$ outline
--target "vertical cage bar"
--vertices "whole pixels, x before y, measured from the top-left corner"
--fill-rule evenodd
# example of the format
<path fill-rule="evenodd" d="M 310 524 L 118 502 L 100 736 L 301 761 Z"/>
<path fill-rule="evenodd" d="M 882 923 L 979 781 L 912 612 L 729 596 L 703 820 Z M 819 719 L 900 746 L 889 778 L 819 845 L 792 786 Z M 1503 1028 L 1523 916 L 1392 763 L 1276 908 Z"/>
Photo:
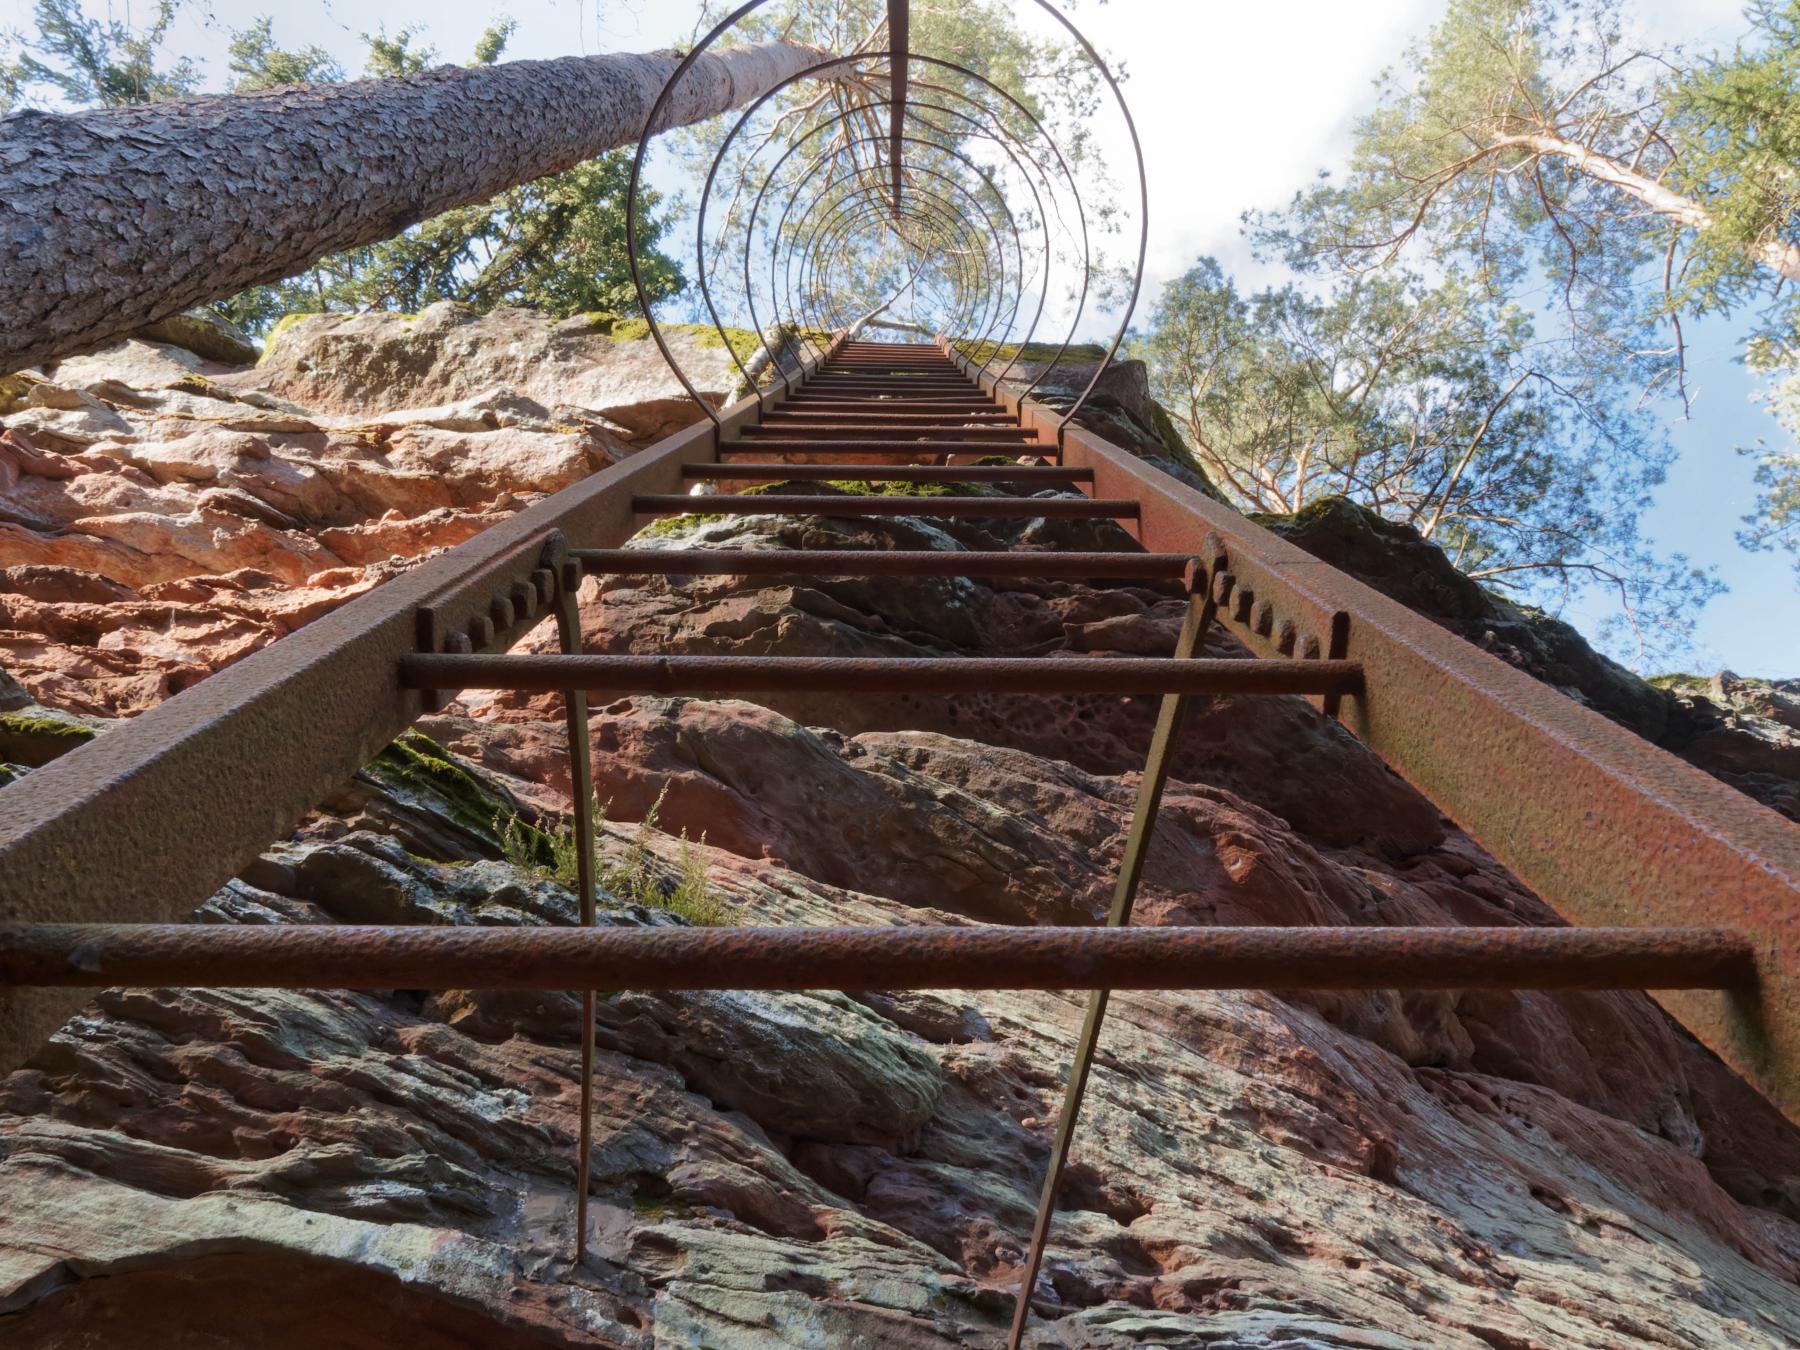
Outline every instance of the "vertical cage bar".
<path fill-rule="evenodd" d="M 1091 992 L 1065 1092 L 1019 1288 L 1008 1343 L 1009 1350 L 1019 1350 L 1030 1315 L 1030 1302 L 1047 1244 L 1059 1190 L 1111 991 L 1103 988 Z M 1128 926 L 1172 759 L 1173 746 L 1184 719 L 1189 695 L 1171 694 L 1162 698 L 1106 927 Z M 1217 615 L 1206 568 L 1190 562 L 1186 575 L 1189 603 L 1173 660 L 1194 658 Z"/>
<path fill-rule="evenodd" d="M 577 859 L 577 886 L 582 927 L 593 927 L 597 914 L 594 798 L 585 691 L 571 690 L 564 695 Z M 595 1053 L 595 993 L 589 988 L 581 992 L 580 1124 L 576 1184 L 576 1265 L 585 1263 L 588 1233 L 588 1196 L 591 1174 L 593 1085 Z M 582 649 L 578 593 L 582 577 L 580 562 L 559 558 L 556 616 L 561 651 L 576 656 Z"/>

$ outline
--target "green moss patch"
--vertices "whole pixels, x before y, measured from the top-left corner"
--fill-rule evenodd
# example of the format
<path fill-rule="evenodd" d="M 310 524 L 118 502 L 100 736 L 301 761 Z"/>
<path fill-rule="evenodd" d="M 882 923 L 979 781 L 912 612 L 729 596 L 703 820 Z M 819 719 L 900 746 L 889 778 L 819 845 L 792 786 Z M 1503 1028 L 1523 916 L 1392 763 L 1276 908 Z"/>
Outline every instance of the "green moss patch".
<path fill-rule="evenodd" d="M 418 730 L 407 730 L 364 767 L 363 774 L 396 793 L 423 796 L 455 824 L 489 844 L 497 854 L 503 847 L 496 821 L 514 815 L 514 807 L 449 757 L 443 747 Z"/>
<path fill-rule="evenodd" d="M 721 522 L 729 518 L 718 513 L 689 513 L 657 519 L 639 531 L 639 538 L 663 538 L 682 533 L 689 529 L 705 524 Z"/>
<path fill-rule="evenodd" d="M 648 321 L 642 318 L 616 319 L 606 331 L 606 335 L 615 343 L 642 341 L 649 337 L 650 329 Z"/>
<path fill-rule="evenodd" d="M 727 327 L 722 336 L 718 328 L 704 325 L 682 326 L 683 331 L 690 331 L 697 347 L 709 350 L 723 350 L 728 344 L 739 362 L 747 364 L 762 348 L 762 341 L 759 335 L 747 329 Z"/>
<path fill-rule="evenodd" d="M 0 714 L 0 761 L 27 767 L 37 767 L 47 763 L 79 745 L 94 739 L 96 732 L 90 727 L 73 718 L 38 709 L 21 709 Z"/>
<path fill-rule="evenodd" d="M 35 381 L 29 377 L 19 374 L 0 376 L 0 415 L 7 415 L 17 411 L 22 407 Z"/>

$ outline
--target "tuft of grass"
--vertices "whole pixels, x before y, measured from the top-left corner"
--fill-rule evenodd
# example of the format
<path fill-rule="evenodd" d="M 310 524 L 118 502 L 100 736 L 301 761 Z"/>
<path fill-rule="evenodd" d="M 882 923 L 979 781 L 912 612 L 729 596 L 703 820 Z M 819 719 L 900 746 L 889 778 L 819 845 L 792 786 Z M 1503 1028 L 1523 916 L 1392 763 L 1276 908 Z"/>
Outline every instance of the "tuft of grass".
<path fill-rule="evenodd" d="M 684 829 L 680 837 L 680 850 L 674 878 L 667 877 L 648 842 L 669 789 L 665 784 L 621 858 L 613 862 L 600 855 L 594 859 L 596 883 L 601 888 L 628 901 L 664 910 L 695 926 L 721 926 L 731 921 L 735 908 L 712 891 L 706 866 L 694 853 Z M 578 886 L 580 854 L 573 817 L 561 819 L 545 831 L 513 814 L 494 817 L 494 828 L 506 860 L 519 869 L 574 890 Z M 602 839 L 608 805 L 592 802 L 590 808 L 597 847 Z"/>
<path fill-rule="evenodd" d="M 725 926 L 735 917 L 735 908 L 712 891 L 705 863 L 693 854 L 685 829 L 681 832 L 678 862 L 678 876 L 671 888 L 664 892 L 659 907 L 685 919 L 691 926 Z"/>

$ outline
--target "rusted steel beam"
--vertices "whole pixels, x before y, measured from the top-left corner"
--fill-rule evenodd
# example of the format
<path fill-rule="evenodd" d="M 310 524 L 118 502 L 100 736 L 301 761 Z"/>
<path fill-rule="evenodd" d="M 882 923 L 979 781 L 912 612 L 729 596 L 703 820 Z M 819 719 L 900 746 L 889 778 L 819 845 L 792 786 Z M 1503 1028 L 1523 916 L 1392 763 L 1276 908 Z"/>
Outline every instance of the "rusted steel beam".
<path fill-rule="evenodd" d="M 1752 952 L 1742 935 L 1723 929 L 1269 927 L 1037 928 L 1025 927 L 747 928 L 110 925 L 0 925 L 0 986 L 559 990 L 1056 989 L 1491 989 L 1737 988 L 1753 976 Z"/>
<path fill-rule="evenodd" d="M 1333 691 L 1354 692 L 1362 677 L 1356 664 L 1336 661 L 1133 658 L 872 658 L 712 656 L 561 656 L 549 654 L 418 654 L 399 659 L 399 683 L 408 688 L 509 690 L 552 692 L 574 689 L 661 693 L 720 693 L 737 691 L 938 692 L 1141 695 L 1180 693 L 1219 695 L 1318 695 Z"/>
<path fill-rule="evenodd" d="M 632 493 L 675 490 L 681 464 L 712 454 L 716 430 L 707 420 L 531 506 L 134 718 L 0 790 L 0 921 L 183 918 L 417 718 L 422 709 L 419 693 L 401 688 L 394 675 L 400 658 L 416 650 L 421 609 L 478 616 L 542 565 L 536 541 L 559 529 L 573 546 L 608 547 L 624 542 L 642 523 L 629 507 Z M 79 998 L 45 991 L 0 994 L 0 1071 L 18 1065 L 80 1006 Z M 759 415 L 753 398 L 722 414 L 728 432 Z"/>
<path fill-rule="evenodd" d="M 890 481 L 916 483 L 951 482 L 995 482 L 1070 485 L 1092 481 L 1092 470 L 1036 465 L 1001 465 L 909 466 L 854 464 L 739 463 L 683 466 L 683 479 L 702 480 Z"/>
<path fill-rule="evenodd" d="M 1364 693 L 1340 706 L 1341 721 L 1568 919 L 1593 925 L 1713 923 L 1725 918 L 1752 934 L 1762 975 L 1757 994 L 1671 994 L 1660 1000 L 1684 1025 L 1794 1119 L 1800 1122 L 1800 827 L 1152 467 L 1093 433 L 1072 426 L 1063 434 L 1064 462 L 1096 468 L 1096 493 L 1136 496 L 1143 504 L 1138 536 L 1150 550 L 1198 555 L 1213 532 L 1229 552 L 1233 595 L 1225 614 L 1234 635 L 1262 655 L 1278 650 L 1284 634 L 1362 663 L 1368 676 Z M 1053 435 L 1061 415 L 980 378 L 1027 425 Z"/>
<path fill-rule="evenodd" d="M 1128 499 L 1075 498 L 914 497 L 806 496 L 786 493 L 751 497 L 735 494 L 643 494 L 632 497 L 633 510 L 645 515 L 675 515 L 693 513 L 732 514 L 850 516 L 945 516 L 1130 519 L 1138 515 L 1138 503 Z"/>
<path fill-rule="evenodd" d="M 678 575 L 920 576 L 991 577 L 1083 580 L 1110 579 L 1161 581 L 1180 579 L 1187 560 L 1183 555 L 1124 553 L 982 552 L 858 550 L 675 550 L 619 549 L 611 550 L 574 550 L 571 554 L 587 573 L 614 576 Z"/>

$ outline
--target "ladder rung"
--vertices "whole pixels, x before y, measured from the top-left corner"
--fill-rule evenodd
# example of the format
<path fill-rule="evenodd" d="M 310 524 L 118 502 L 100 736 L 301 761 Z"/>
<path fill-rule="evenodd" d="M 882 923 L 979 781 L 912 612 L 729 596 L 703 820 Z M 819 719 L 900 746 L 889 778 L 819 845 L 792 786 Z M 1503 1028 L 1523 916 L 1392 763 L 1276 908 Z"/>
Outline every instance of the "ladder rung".
<path fill-rule="evenodd" d="M 980 411 L 947 416 L 930 412 L 894 411 L 858 413 L 858 417 L 885 424 L 911 422 L 976 422 L 987 424 L 1019 425 L 1014 415 L 997 409 L 988 409 Z M 789 404 L 781 404 L 765 415 L 761 425 L 768 426 L 779 423 L 833 425 L 825 420 L 844 416 L 828 407 L 810 409 L 796 408 Z"/>
<path fill-rule="evenodd" d="M 850 379 L 831 379 L 808 382 L 805 387 L 809 392 L 854 393 L 896 393 L 912 395 L 935 394 L 944 396 L 959 395 L 977 396 L 980 392 L 966 380 L 945 381 Z"/>
<path fill-rule="evenodd" d="M 683 464 L 682 478 L 692 480 L 887 481 L 917 483 L 950 482 L 1032 482 L 1066 484 L 1093 482 L 1092 468 L 1067 468 L 1051 465 L 971 465 L 937 466 L 833 464 L 787 464 L 779 462 L 743 462 L 728 464 Z"/>
<path fill-rule="evenodd" d="M 871 450 L 860 446 L 829 442 L 821 442 L 806 448 L 791 447 L 774 449 L 755 443 L 728 445 L 719 449 L 720 462 L 739 462 L 746 456 L 767 462 L 802 463 L 840 463 L 848 467 L 889 462 L 930 464 L 945 455 L 942 451 L 893 448 Z M 972 447 L 959 453 L 988 456 L 1004 451 L 1009 454 L 1029 455 L 1055 463 L 1059 462 L 1059 453 L 1054 446 Z M 845 477 L 857 476 L 846 472 Z"/>
<path fill-rule="evenodd" d="M 895 388 L 918 389 L 937 388 L 963 390 L 974 390 L 977 386 L 963 375 L 952 372 L 943 375 L 929 374 L 896 374 L 884 375 L 853 373 L 825 373 L 807 381 L 805 387 L 811 389 L 839 386 L 866 386 L 878 388 Z"/>
<path fill-rule="evenodd" d="M 1030 551 L 980 552 L 870 550 L 680 550 L 616 549 L 569 551 L 589 574 L 616 576 L 685 575 L 794 576 L 882 576 L 1005 577 L 1086 580 L 1092 579 L 1181 580 L 1190 559 L 1184 554 L 1164 554 Z"/>
<path fill-rule="evenodd" d="M 823 448 L 843 452 L 899 450 L 911 453 L 992 453 L 998 448 L 1017 449 L 1011 445 L 997 446 L 992 442 L 954 438 L 948 434 L 956 429 L 946 428 L 941 438 L 912 440 L 884 435 L 861 440 L 833 441 Z M 749 442 L 728 442 L 721 447 L 721 451 L 746 450 L 762 453 L 791 449 L 818 453 L 822 443 L 816 440 L 768 437 Z M 1054 445 L 1042 445 L 1043 453 L 1055 453 Z"/>
<path fill-rule="evenodd" d="M 886 658 L 488 654 L 418 654 L 400 658 L 402 687 L 439 690 L 486 689 L 538 692 L 599 691 L 685 694 L 768 692 L 1102 694 L 1317 695 L 1354 693 L 1361 687 L 1361 664 L 1343 661 L 1278 659 L 1060 658 Z"/>
<path fill-rule="evenodd" d="M 0 986 L 561 990 L 1228 989 L 1604 989 L 1745 988 L 1754 980 L 1752 943 L 1743 935 L 1720 929 L 1381 927 L 1037 927 L 1023 926 L 827 928 L 567 927 L 132 924 L 20 924 L 0 928 Z"/>
<path fill-rule="evenodd" d="M 695 513 L 844 516 L 985 516 L 1000 517 L 1137 519 L 1141 507 L 1135 500 L 1074 497 L 941 497 L 772 494 L 646 494 L 632 497 L 632 511 L 649 515 L 675 515 Z"/>
<path fill-rule="evenodd" d="M 1005 412 L 1000 405 L 987 396 L 973 393 L 960 397 L 952 397 L 894 394 L 884 397 L 823 392 L 801 392 L 779 405 L 782 409 L 803 408 L 837 410 L 860 407 L 876 410 L 915 412 L 964 411 Z"/>
<path fill-rule="evenodd" d="M 1035 429 L 1018 426 L 963 426 L 947 425 L 941 420 L 915 427 L 896 426 L 889 424 L 826 423 L 800 426 L 784 425 L 756 425 L 743 428 L 739 435 L 748 439 L 764 439 L 772 437 L 790 437 L 812 439 L 838 439 L 876 436 L 897 437 L 903 434 L 926 436 L 953 432 L 958 438 L 992 440 L 1001 442 L 1035 438 Z"/>

